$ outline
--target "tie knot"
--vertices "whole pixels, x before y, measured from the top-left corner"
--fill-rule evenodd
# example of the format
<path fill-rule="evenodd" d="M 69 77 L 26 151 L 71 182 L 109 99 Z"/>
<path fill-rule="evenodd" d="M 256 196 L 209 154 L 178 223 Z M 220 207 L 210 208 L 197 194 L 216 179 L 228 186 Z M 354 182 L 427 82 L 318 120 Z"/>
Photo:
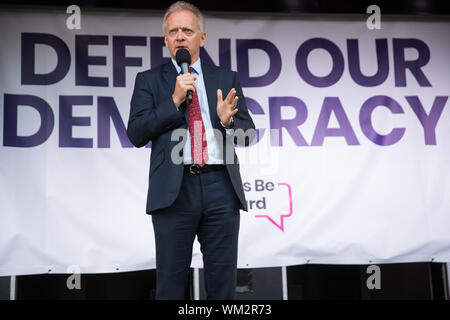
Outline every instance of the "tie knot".
<path fill-rule="evenodd" d="M 188 71 L 189 69 L 189 73 L 191 73 L 191 75 L 194 70 L 192 67 L 189 67 Z"/>

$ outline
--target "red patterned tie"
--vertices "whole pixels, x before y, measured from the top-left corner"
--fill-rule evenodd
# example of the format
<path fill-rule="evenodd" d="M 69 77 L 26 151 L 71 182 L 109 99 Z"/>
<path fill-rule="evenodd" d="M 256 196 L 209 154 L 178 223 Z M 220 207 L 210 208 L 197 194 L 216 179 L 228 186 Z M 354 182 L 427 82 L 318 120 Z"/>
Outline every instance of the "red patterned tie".
<path fill-rule="evenodd" d="M 193 98 L 191 103 L 187 101 L 189 108 L 189 131 L 191 138 L 191 153 L 193 161 L 201 167 L 205 165 L 208 160 L 207 144 L 206 140 L 204 123 L 203 122 L 199 102 L 196 90 L 193 94 Z M 193 69 L 194 68 L 190 67 L 188 72 L 192 73 Z"/>

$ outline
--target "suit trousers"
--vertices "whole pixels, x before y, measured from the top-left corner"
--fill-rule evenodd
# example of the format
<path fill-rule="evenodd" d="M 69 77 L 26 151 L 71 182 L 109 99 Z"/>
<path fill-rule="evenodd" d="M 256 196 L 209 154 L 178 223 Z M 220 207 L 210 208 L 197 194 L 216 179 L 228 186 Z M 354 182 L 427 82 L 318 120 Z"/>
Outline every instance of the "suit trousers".
<path fill-rule="evenodd" d="M 236 283 L 237 253 L 240 218 L 239 210 L 240 204 L 232 185 L 226 167 L 224 166 L 218 170 L 199 174 L 194 174 L 184 171 L 182 183 L 179 194 L 174 203 L 169 207 L 155 211 L 152 215 L 152 219 L 155 235 L 157 275 L 157 282 L 156 299 L 186 299 L 185 293 L 188 292 L 189 274 L 192 256 L 193 241 L 197 235 L 203 257 L 205 286 L 207 298 L 216 300 L 227 299 L 234 299 Z"/>

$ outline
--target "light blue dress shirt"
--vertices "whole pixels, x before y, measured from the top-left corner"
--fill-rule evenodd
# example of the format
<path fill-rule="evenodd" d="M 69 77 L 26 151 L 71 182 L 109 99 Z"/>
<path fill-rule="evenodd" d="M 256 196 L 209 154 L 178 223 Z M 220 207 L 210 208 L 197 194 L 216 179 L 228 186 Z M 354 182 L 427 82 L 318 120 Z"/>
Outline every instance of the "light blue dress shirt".
<path fill-rule="evenodd" d="M 214 134 L 211 119 L 205 84 L 204 82 L 200 58 L 196 62 L 191 65 L 193 69 L 193 73 L 197 78 L 195 82 L 196 91 L 198 96 L 202 118 L 204 124 L 208 154 L 208 158 L 207 164 L 223 164 L 223 155 L 222 146 L 219 145 Z M 191 139 L 189 131 L 187 131 L 187 140 L 183 150 L 183 160 L 184 164 L 192 164 L 193 162 L 191 154 Z M 179 75 L 181 71 L 181 68 L 174 59 L 171 59 Z"/>

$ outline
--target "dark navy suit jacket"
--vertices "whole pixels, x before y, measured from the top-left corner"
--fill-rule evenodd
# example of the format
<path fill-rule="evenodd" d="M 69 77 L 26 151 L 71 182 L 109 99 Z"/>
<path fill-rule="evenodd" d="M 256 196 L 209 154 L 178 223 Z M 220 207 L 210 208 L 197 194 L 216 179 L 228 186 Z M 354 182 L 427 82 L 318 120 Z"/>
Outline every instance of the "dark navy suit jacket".
<path fill-rule="evenodd" d="M 135 147 L 142 147 L 152 140 L 152 149 L 150 162 L 149 181 L 146 212 L 150 214 L 156 210 L 168 207 L 174 202 L 178 195 L 182 182 L 184 165 L 182 161 L 177 164 L 171 160 L 172 152 L 179 152 L 179 156 L 182 156 L 182 138 L 186 144 L 186 134 L 188 127 L 188 112 L 186 101 L 177 109 L 172 99 L 172 94 L 175 87 L 177 72 L 171 61 L 158 67 L 137 74 L 132 99 L 127 131 L 127 135 Z M 240 173 L 238 160 L 234 150 L 234 144 L 249 145 L 255 136 L 255 127 L 247 108 L 237 73 L 223 68 L 210 65 L 202 64 L 202 70 L 207 94 L 212 126 L 220 132 L 223 145 L 223 156 L 232 184 L 243 210 L 248 211 Z M 238 112 L 233 116 L 235 135 L 230 138 L 221 124 L 216 110 L 217 106 L 217 90 L 221 88 L 224 98 L 232 88 L 236 88 L 236 94 L 239 98 L 237 106 Z M 171 135 L 175 129 L 184 129 L 184 138 L 181 137 L 172 141 Z M 227 163 L 226 159 L 233 159 L 232 163 Z M 233 154 L 227 155 L 227 150 L 231 150 Z"/>

